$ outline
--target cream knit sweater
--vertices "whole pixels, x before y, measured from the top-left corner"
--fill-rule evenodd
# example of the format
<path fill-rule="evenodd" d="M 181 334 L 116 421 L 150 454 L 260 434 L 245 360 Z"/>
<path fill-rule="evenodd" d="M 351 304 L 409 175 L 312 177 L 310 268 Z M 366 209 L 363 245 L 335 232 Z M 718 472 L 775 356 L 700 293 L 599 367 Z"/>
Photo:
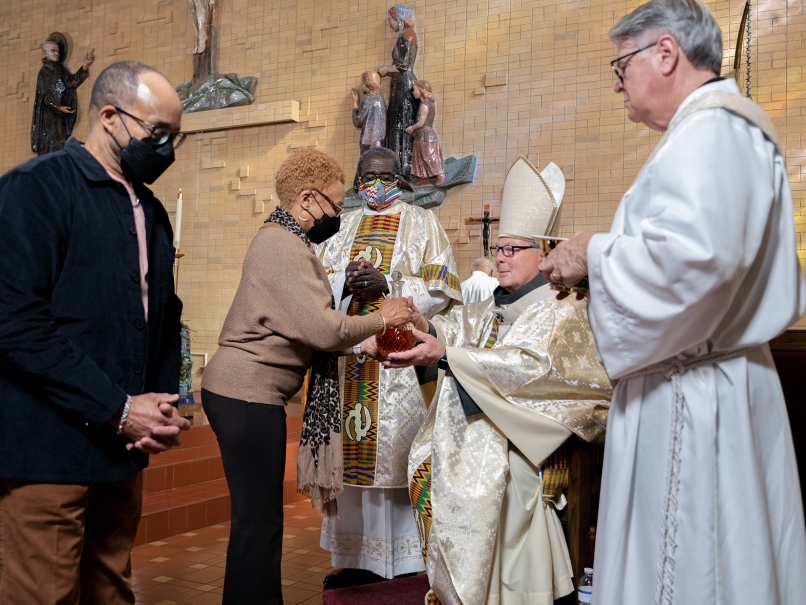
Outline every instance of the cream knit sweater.
<path fill-rule="evenodd" d="M 273 223 L 268 223 L 255 236 L 246 254 L 240 283 L 220 334 L 219 347 L 203 372 L 202 388 L 219 395 L 249 402 L 282 405 L 300 389 L 314 350 L 336 351 L 348 348 L 379 332 L 384 327 L 380 313 L 351 317 L 331 308 L 332 293 L 325 270 L 312 251 L 295 235 Z"/>

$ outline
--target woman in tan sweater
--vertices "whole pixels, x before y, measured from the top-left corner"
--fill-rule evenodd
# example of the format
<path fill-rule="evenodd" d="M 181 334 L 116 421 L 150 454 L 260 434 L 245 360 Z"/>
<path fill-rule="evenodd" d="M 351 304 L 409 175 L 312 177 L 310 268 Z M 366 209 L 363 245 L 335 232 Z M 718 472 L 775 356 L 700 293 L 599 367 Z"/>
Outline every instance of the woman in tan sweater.
<path fill-rule="evenodd" d="M 333 159 L 317 150 L 303 150 L 289 157 L 279 168 L 274 182 L 281 204 L 271 215 L 251 243 L 244 260 L 241 281 L 219 337 L 219 348 L 204 370 L 202 386 L 202 402 L 219 443 L 232 502 L 232 522 L 227 557 L 223 604 L 282 604 L 280 569 L 283 522 L 282 496 L 286 446 L 285 403 L 300 390 L 306 370 L 314 364 L 302 442 L 314 454 L 307 465 L 312 475 L 327 475 L 320 490 L 310 489 L 315 506 L 327 506 L 328 492 L 341 487 L 341 462 L 332 458 L 341 452 L 340 411 L 335 355 L 317 351 L 358 353 L 356 345 L 385 329 L 412 320 L 406 299 L 386 299 L 377 313 L 352 317 L 333 309 L 333 297 L 326 272 L 314 254 L 310 243 L 320 243 L 337 232 L 344 198 L 345 173 Z"/>

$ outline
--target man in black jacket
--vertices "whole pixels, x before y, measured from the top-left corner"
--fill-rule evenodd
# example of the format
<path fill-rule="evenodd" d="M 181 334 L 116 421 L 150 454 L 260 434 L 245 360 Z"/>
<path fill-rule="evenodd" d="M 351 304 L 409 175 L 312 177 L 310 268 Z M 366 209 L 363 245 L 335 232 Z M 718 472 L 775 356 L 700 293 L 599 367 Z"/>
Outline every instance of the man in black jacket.
<path fill-rule="evenodd" d="M 179 378 L 181 301 L 174 294 L 172 231 L 166 210 L 143 183 L 152 183 L 173 161 L 174 147 L 180 143 L 181 103 L 169 82 L 155 70 L 137 62 L 122 62 L 103 70 L 93 88 L 90 107 L 90 132 L 84 145 L 72 138 L 63 150 L 27 162 L 0 178 L 0 508 L 0 604 L 132 604 L 130 554 L 141 512 L 142 472 L 150 455 L 180 444 L 179 432 L 190 427 L 175 411 Z"/>

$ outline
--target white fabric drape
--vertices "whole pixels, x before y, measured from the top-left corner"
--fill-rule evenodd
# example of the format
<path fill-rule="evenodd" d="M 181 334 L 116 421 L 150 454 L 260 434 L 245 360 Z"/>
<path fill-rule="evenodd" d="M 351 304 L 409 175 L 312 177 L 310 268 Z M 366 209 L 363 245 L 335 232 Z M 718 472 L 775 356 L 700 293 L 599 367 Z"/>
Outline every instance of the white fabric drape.
<path fill-rule="evenodd" d="M 339 517 L 323 519 L 320 547 L 332 553 L 331 560 L 334 567 L 368 570 L 386 578 L 392 578 L 398 575 L 423 571 L 424 566 L 418 533 L 413 514 L 407 488 L 367 488 L 345 485 L 344 492 L 338 497 Z"/>

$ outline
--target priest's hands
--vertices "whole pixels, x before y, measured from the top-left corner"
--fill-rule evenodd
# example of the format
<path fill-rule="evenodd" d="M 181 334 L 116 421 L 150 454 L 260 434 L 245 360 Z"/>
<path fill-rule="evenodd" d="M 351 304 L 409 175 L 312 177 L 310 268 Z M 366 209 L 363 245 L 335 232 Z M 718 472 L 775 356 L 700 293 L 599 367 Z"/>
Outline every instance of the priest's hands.
<path fill-rule="evenodd" d="M 422 312 L 414 305 L 413 301 L 413 297 L 409 297 L 410 302 L 409 307 L 411 311 L 412 315 L 411 322 L 415 328 L 421 332 L 429 333 L 429 323 L 422 314 Z"/>
<path fill-rule="evenodd" d="M 446 348 L 438 339 L 425 332 L 414 328 L 413 333 L 419 344 L 412 349 L 401 353 L 390 353 L 382 363 L 385 368 L 405 368 L 413 365 L 422 366 L 435 366 L 445 354 Z"/>
<path fill-rule="evenodd" d="M 360 346 L 361 354 L 366 355 L 376 360 L 380 359 L 380 354 L 378 351 L 377 345 L 376 336 L 372 336 L 361 343 Z"/>
<path fill-rule="evenodd" d="M 126 445 L 129 450 L 135 448 L 148 454 L 155 454 L 166 451 L 172 447 L 181 444 L 181 439 L 179 435 L 182 430 L 190 430 L 190 421 L 179 416 L 177 411 L 173 404 L 179 399 L 177 394 L 172 395 L 164 393 L 147 393 L 142 395 L 133 396 L 128 417 L 121 434 L 133 442 Z M 109 422 L 117 429 L 121 414 L 117 413 Z"/>
<path fill-rule="evenodd" d="M 574 286 L 581 280 L 588 275 L 587 256 L 587 248 L 594 232 L 580 232 L 567 241 L 560 242 L 541 263 L 539 267 L 545 278 L 552 283 L 564 285 L 569 288 Z"/>
<path fill-rule="evenodd" d="M 347 287 L 353 295 L 364 291 L 371 292 L 388 293 L 388 285 L 385 277 L 370 263 L 362 259 L 360 262 L 351 262 L 345 269 L 346 281 Z"/>

